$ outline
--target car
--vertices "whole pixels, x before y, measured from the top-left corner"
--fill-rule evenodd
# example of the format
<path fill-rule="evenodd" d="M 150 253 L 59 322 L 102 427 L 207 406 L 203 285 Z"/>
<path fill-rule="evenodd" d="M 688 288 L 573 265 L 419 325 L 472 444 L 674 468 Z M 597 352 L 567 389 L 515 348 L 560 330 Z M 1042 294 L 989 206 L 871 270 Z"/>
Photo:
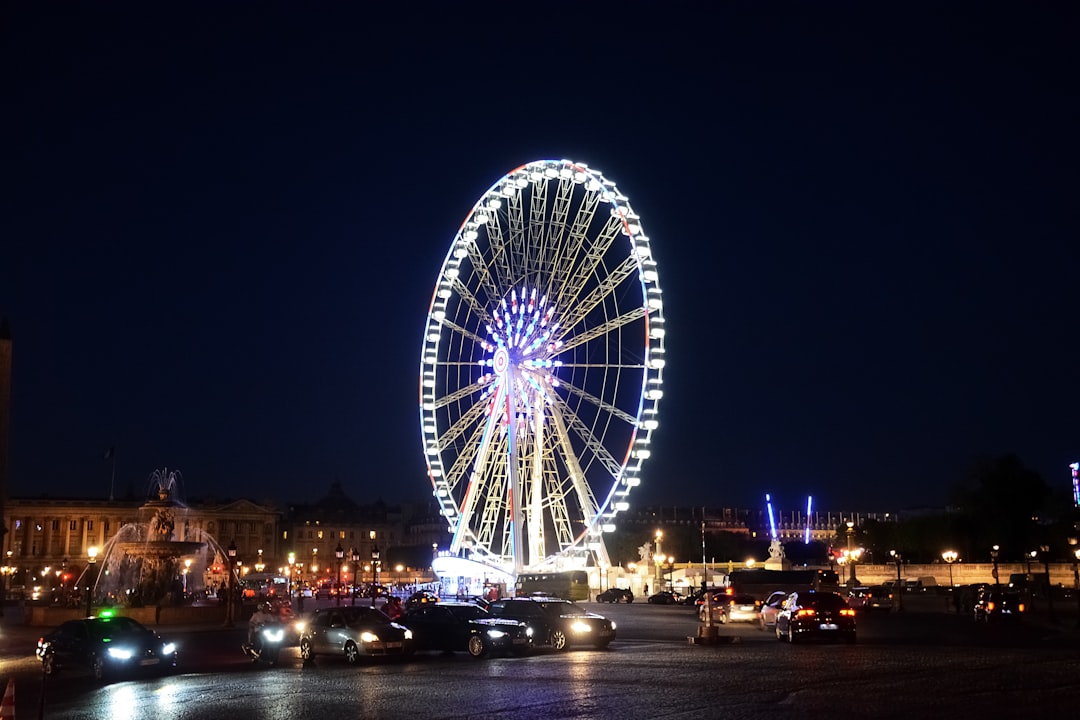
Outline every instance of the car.
<path fill-rule="evenodd" d="M 514 619 L 493 617 L 486 610 L 471 602 L 458 602 L 454 601 L 422 605 L 402 616 L 398 621 L 413 632 L 414 649 L 449 652 L 464 651 L 477 659 L 495 651 L 511 651 L 517 654 L 523 654 L 531 648 L 532 629 L 525 623 Z"/>
<path fill-rule="evenodd" d="M 994 588 L 981 590 L 974 604 L 974 618 L 976 622 L 986 623 L 995 622 L 1020 622 L 1026 609 L 1020 592 L 1001 590 Z"/>
<path fill-rule="evenodd" d="M 875 585 L 867 588 L 863 602 L 862 609 L 866 612 L 876 611 L 889 612 L 893 609 L 893 594 L 889 589 L 882 585 Z"/>
<path fill-rule="evenodd" d="M 598 602 L 617 603 L 621 602 L 632 603 L 634 599 L 634 596 L 630 589 L 616 588 L 610 588 L 597 595 L 596 600 Z"/>
<path fill-rule="evenodd" d="M 679 604 L 681 597 L 675 593 L 667 591 L 661 591 L 648 597 L 646 601 L 650 604 Z"/>
<path fill-rule="evenodd" d="M 534 645 L 546 645 L 560 651 L 572 646 L 589 645 L 598 648 L 606 648 L 616 636 L 616 624 L 603 616 L 589 612 L 572 601 L 546 597 L 501 598 L 491 604 L 489 611 L 493 616 L 519 620 L 529 625 L 533 632 L 532 637 Z"/>
<path fill-rule="evenodd" d="M 103 681 L 115 675 L 151 670 L 168 672 L 175 669 L 177 661 L 177 647 L 137 621 L 123 616 L 100 616 L 65 622 L 38 640 L 36 653 L 42 664 L 44 675 L 52 675 L 61 670 L 87 670 L 96 680 Z"/>
<path fill-rule="evenodd" d="M 349 606 L 318 609 L 298 624 L 300 655 L 305 662 L 312 662 L 318 654 L 343 657 L 350 665 L 367 656 L 407 655 L 413 651 L 413 633 L 405 626 L 393 621 L 379 609 L 363 606 Z"/>
<path fill-rule="evenodd" d="M 430 603 L 435 603 L 439 602 L 439 596 L 432 592 L 425 590 L 420 590 L 415 592 L 407 598 L 404 604 L 405 611 L 408 612 L 416 607 Z"/>
<path fill-rule="evenodd" d="M 718 593 L 713 596 L 713 621 L 725 624 L 731 622 L 759 622 L 761 602 L 751 595 L 743 593 L 730 595 Z M 705 621 L 706 615 L 706 609 L 704 602 L 699 608 L 699 620 Z"/>
<path fill-rule="evenodd" d="M 866 605 L 867 597 L 870 593 L 869 587 L 862 586 L 852 588 L 848 591 L 846 600 L 851 608 L 856 610 L 865 609 Z"/>
<path fill-rule="evenodd" d="M 775 627 L 777 616 L 790 593 L 783 591 L 773 591 L 762 604 L 759 613 L 759 629 L 764 630 L 768 628 Z"/>
<path fill-rule="evenodd" d="M 777 617 L 775 629 L 777 639 L 794 643 L 813 638 L 840 638 L 851 644 L 856 641 L 856 625 L 855 612 L 840 594 L 832 592 L 800 591 L 789 595 Z"/>

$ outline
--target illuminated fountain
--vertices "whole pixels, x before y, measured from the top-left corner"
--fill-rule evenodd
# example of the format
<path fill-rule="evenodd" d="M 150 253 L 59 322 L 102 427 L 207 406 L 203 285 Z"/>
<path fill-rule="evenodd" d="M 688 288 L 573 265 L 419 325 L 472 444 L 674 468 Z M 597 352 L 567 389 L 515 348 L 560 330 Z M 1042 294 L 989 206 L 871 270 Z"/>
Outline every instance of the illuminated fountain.
<path fill-rule="evenodd" d="M 138 522 L 124 524 L 105 544 L 101 552 L 100 571 L 94 583 L 94 594 L 100 600 L 110 600 L 133 605 L 162 605 L 179 603 L 183 597 L 184 581 L 182 571 L 187 570 L 189 577 L 202 578 L 207 562 L 207 546 L 224 555 L 216 541 L 204 531 L 189 528 L 186 522 L 187 507 L 176 498 L 179 475 L 175 472 L 155 470 L 151 477 L 151 488 L 156 496 L 138 509 Z M 181 560 L 186 557 L 191 561 L 190 567 Z"/>

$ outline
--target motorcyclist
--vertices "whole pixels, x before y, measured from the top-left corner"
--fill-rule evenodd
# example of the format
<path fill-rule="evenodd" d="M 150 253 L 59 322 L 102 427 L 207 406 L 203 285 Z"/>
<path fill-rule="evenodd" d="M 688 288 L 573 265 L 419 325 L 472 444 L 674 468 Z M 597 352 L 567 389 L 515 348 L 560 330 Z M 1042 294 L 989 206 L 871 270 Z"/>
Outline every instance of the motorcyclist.
<path fill-rule="evenodd" d="M 390 596 L 383 608 L 384 613 L 392 620 L 395 620 L 399 618 L 403 615 L 403 611 L 400 598 L 394 596 Z"/>
<path fill-rule="evenodd" d="M 273 611 L 272 605 L 268 602 L 264 602 L 259 604 L 249 620 L 248 629 L 248 645 L 254 645 L 257 634 L 261 627 L 269 623 L 276 621 L 277 617 Z"/>

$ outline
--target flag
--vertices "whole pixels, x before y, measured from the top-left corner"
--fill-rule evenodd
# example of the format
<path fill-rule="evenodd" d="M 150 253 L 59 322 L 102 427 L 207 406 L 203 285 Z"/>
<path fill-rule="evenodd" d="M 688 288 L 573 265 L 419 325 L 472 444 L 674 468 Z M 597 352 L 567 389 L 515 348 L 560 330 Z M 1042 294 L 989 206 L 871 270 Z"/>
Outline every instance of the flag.
<path fill-rule="evenodd" d="M 103 459 L 108 460 L 112 458 L 114 454 L 114 447 L 110 446 L 104 453 Z"/>

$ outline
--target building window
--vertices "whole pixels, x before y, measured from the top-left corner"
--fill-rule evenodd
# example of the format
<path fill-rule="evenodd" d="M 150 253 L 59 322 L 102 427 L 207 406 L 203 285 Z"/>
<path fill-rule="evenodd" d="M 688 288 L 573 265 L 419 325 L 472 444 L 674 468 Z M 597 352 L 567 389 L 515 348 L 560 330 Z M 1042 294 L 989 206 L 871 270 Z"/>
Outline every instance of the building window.
<path fill-rule="evenodd" d="M 60 527 L 60 522 L 58 519 L 54 519 L 51 524 L 51 527 L 53 531 L 59 531 Z"/>
<path fill-rule="evenodd" d="M 22 521 L 20 519 L 16 519 L 18 520 L 15 520 L 15 530 L 17 530 L 21 529 L 22 525 Z"/>
<path fill-rule="evenodd" d="M 109 532 L 110 528 L 110 522 L 109 520 L 105 520 L 104 522 L 103 520 L 103 529 L 106 534 Z"/>
<path fill-rule="evenodd" d="M 76 520 L 70 520 L 69 523 L 69 530 L 74 531 L 78 529 L 78 521 Z"/>
<path fill-rule="evenodd" d="M 92 520 L 87 520 L 87 530 L 89 531 L 93 531 L 94 525 L 94 521 Z"/>
<path fill-rule="evenodd" d="M 346 534 L 347 533 L 343 530 L 339 532 L 339 539 L 345 539 Z"/>

